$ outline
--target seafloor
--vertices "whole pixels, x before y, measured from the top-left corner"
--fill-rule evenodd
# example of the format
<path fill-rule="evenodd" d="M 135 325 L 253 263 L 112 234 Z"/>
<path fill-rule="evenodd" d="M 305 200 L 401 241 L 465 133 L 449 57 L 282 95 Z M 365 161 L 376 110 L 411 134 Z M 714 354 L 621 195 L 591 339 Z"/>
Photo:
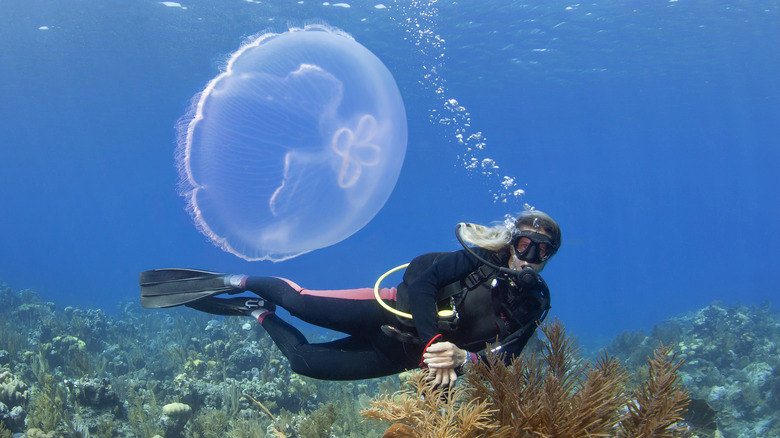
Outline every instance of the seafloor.
<path fill-rule="evenodd" d="M 388 425 L 364 420 L 360 413 L 379 393 L 391 393 L 399 389 L 398 377 L 350 382 L 327 382 L 296 376 L 260 326 L 244 318 L 217 318 L 187 309 L 146 311 L 136 302 L 124 302 L 113 316 L 99 309 L 63 308 L 43 300 L 32 290 L 15 291 L 0 282 L 0 437 L 226 437 L 288 436 L 293 437 L 380 437 Z M 628 331 L 616 337 L 606 349 L 632 371 L 646 371 L 648 357 L 661 342 L 674 345 L 678 358 L 685 359 L 679 374 L 693 401 L 690 406 L 711 436 L 740 437 L 780 436 L 780 353 L 780 319 L 768 304 L 757 307 L 715 305 L 659 323 L 649 334 Z"/>

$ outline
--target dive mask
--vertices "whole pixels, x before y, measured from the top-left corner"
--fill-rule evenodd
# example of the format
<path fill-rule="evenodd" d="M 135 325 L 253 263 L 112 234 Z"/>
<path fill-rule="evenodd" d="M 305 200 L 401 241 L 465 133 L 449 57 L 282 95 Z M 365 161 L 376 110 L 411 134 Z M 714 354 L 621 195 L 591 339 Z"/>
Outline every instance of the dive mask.
<path fill-rule="evenodd" d="M 534 264 L 540 264 L 546 261 L 556 253 L 557 249 L 548 236 L 532 231 L 524 230 L 515 233 L 512 243 L 512 250 L 516 258 Z"/>

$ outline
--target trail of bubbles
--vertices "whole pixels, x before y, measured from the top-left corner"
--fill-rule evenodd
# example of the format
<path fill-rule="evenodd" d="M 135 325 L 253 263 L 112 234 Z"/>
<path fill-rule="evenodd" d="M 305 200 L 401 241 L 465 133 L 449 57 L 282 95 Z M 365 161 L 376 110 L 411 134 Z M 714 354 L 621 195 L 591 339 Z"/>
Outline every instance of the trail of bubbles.
<path fill-rule="evenodd" d="M 518 200 L 526 193 L 518 185 L 514 177 L 501 174 L 500 167 L 493 159 L 486 157 L 486 139 L 481 131 L 474 130 L 471 126 L 471 119 L 469 111 L 453 97 L 449 96 L 444 77 L 439 72 L 443 69 L 446 57 L 446 41 L 435 32 L 438 13 L 437 0 L 396 0 L 393 8 L 401 14 L 395 20 L 404 28 L 408 39 L 420 51 L 423 74 L 418 82 L 425 88 L 433 91 L 438 97 L 439 106 L 429 109 L 431 123 L 448 128 L 461 150 L 457 156 L 461 166 L 469 172 L 478 172 L 487 177 L 489 190 L 494 202 L 507 203 L 511 200 Z"/>

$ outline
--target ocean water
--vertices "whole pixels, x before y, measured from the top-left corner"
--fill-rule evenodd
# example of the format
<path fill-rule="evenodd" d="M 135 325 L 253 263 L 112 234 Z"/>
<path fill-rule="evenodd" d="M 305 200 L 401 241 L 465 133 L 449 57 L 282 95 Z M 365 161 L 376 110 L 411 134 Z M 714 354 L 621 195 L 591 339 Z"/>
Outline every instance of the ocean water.
<path fill-rule="evenodd" d="M 551 214 L 562 225 L 564 245 L 543 273 L 552 291 L 552 312 L 575 334 L 595 342 L 624 331 L 648 328 L 668 317 L 707 306 L 713 302 L 758 304 L 776 297 L 780 284 L 780 236 L 775 225 L 780 222 L 780 8 L 774 1 L 614 1 L 579 3 L 556 1 L 323 2 L 182 0 L 180 4 L 154 1 L 40 0 L 0 0 L 0 279 L 16 290 L 31 288 L 59 306 L 97 306 L 111 313 L 120 302 L 138 297 L 137 272 L 160 267 L 186 267 L 287 277 L 313 290 L 367 286 L 388 269 L 425 252 L 459 249 L 453 229 L 461 221 L 489 223 L 522 210 L 525 203 Z M 387 204 L 365 228 L 341 243 L 280 263 L 244 261 L 213 246 L 195 229 L 176 190 L 175 123 L 198 92 L 248 36 L 310 23 L 326 23 L 344 30 L 377 55 L 394 75 L 406 104 L 410 140 L 400 179 Z"/>

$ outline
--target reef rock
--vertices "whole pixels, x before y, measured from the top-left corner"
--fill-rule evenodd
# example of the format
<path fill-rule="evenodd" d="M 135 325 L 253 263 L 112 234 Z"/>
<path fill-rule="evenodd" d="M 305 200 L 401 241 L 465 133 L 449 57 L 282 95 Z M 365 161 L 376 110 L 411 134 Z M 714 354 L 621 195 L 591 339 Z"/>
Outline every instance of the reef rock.
<path fill-rule="evenodd" d="M 108 379 L 88 378 L 82 378 L 74 381 L 65 380 L 64 383 L 78 402 L 83 406 L 88 406 L 97 410 L 108 410 L 115 411 L 123 407 L 123 405 L 118 395 L 114 392 Z"/>
<path fill-rule="evenodd" d="M 26 407 L 29 396 L 27 385 L 8 371 L 3 371 L 0 375 L 0 420 L 5 424 L 13 431 L 23 430 L 26 416 Z"/>

